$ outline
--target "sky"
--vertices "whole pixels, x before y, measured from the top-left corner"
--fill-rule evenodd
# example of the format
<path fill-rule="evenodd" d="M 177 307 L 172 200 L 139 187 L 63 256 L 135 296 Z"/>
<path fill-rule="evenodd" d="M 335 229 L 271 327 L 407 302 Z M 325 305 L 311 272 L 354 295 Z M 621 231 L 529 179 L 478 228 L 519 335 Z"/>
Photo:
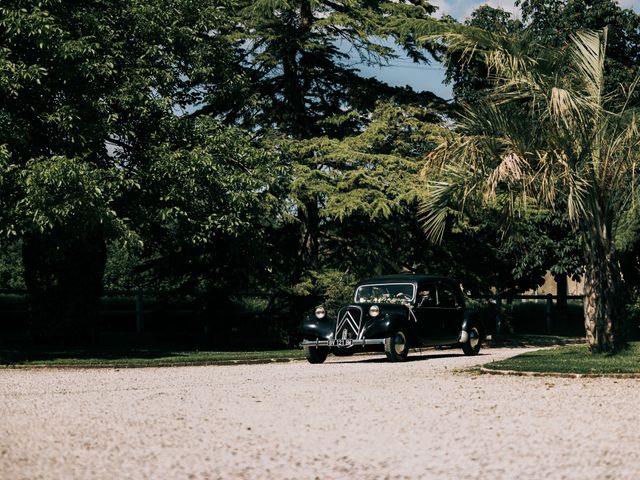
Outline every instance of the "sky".
<path fill-rule="evenodd" d="M 388 66 L 379 67 L 362 65 L 358 67 L 365 76 L 375 77 L 394 86 L 403 86 L 408 85 L 418 91 L 430 91 L 445 99 L 452 99 L 452 93 L 451 86 L 444 84 L 444 68 L 435 61 L 428 65 L 414 63 L 405 57 L 401 57 L 390 61 Z M 519 17 L 519 10 L 514 5 L 514 0 L 493 0 L 487 1 L 465 0 L 432 0 L 431 3 L 439 8 L 435 16 L 450 15 L 460 21 L 464 21 L 478 6 L 487 4 L 495 8 L 500 8 L 513 13 L 515 17 Z M 619 4 L 624 8 L 631 8 L 640 13 L 640 0 L 619 0 Z"/>

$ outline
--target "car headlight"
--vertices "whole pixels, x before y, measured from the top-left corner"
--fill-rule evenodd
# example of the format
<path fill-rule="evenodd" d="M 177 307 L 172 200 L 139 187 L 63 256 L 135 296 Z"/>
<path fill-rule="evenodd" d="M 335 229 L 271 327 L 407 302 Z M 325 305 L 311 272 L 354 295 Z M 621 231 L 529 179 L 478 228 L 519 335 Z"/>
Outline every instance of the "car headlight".
<path fill-rule="evenodd" d="M 326 315 L 326 310 L 321 306 L 320 306 L 315 309 L 315 316 L 319 319 L 323 319 Z"/>
<path fill-rule="evenodd" d="M 372 317 L 376 317 L 379 315 L 380 311 L 379 307 L 376 305 L 372 305 L 369 310 L 369 315 Z"/>

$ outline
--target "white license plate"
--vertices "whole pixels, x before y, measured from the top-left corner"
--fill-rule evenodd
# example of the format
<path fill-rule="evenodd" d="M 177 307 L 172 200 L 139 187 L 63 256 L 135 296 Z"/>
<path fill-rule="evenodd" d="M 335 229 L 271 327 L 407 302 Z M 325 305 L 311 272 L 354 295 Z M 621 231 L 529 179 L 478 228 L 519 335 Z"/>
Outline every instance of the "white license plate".
<path fill-rule="evenodd" d="M 353 339 L 330 339 L 328 342 L 329 346 L 335 346 L 348 347 L 353 345 Z"/>

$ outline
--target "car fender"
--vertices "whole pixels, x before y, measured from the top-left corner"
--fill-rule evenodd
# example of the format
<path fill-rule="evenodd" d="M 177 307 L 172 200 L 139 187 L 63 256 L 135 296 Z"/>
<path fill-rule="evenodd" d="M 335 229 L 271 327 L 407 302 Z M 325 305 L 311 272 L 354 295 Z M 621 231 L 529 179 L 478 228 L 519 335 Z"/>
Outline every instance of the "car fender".
<path fill-rule="evenodd" d="M 335 327 L 335 320 L 331 318 L 325 317 L 323 319 L 319 319 L 312 315 L 308 315 L 304 321 L 302 327 L 303 338 L 306 340 L 329 339 L 333 334 Z"/>
<path fill-rule="evenodd" d="M 388 338 L 401 329 L 406 332 L 412 342 L 416 337 L 415 321 L 410 313 L 409 309 L 406 308 L 383 311 L 378 317 L 373 318 L 371 317 L 365 322 L 363 330 L 363 337 L 368 338 Z"/>
<path fill-rule="evenodd" d="M 462 325 L 462 330 L 468 332 L 476 324 L 480 330 L 480 335 L 482 339 L 486 338 L 486 329 L 484 323 L 477 313 L 472 311 L 467 310 L 464 315 L 464 319 Z"/>

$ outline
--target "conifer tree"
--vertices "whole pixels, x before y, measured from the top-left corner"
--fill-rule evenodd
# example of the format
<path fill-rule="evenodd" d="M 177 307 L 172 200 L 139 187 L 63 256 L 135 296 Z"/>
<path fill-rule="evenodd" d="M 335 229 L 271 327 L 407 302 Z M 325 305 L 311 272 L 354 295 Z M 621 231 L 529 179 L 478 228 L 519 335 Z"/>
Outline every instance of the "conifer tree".
<path fill-rule="evenodd" d="M 241 66 L 247 78 L 247 102 L 226 120 L 247 126 L 281 147 L 294 175 L 291 194 L 293 223 L 283 230 L 289 238 L 288 250 L 295 251 L 289 280 L 294 284 L 309 281 L 309 272 L 317 272 L 321 267 L 321 239 L 329 222 L 345 221 L 345 214 L 329 215 L 331 205 L 361 205 L 354 190 L 337 189 L 326 177 L 344 175 L 367 176 L 372 193 L 375 189 L 375 170 L 356 160 L 350 161 L 344 154 L 351 146 L 351 140 L 341 145 L 342 140 L 360 134 L 370 122 L 377 100 L 391 100 L 400 103 L 447 108 L 442 101 L 430 93 L 417 94 L 408 88 L 394 88 L 376 80 L 363 77 L 357 69 L 357 63 L 382 64 L 396 57 L 395 45 L 399 45 L 415 61 L 428 62 L 430 51 L 417 43 L 411 34 L 399 34 L 389 27 L 391 19 L 428 18 L 437 8 L 424 1 L 409 1 L 260 0 L 241 2 L 235 14 L 235 24 L 241 27 L 228 33 L 237 43 Z M 392 197 L 376 200 L 367 215 L 374 212 L 382 217 L 390 214 L 388 203 Z M 335 153 L 341 149 L 341 154 L 331 158 L 325 153 L 328 147 Z M 386 194 L 380 188 L 373 196 Z M 195 115 L 208 111 L 206 106 Z"/>

